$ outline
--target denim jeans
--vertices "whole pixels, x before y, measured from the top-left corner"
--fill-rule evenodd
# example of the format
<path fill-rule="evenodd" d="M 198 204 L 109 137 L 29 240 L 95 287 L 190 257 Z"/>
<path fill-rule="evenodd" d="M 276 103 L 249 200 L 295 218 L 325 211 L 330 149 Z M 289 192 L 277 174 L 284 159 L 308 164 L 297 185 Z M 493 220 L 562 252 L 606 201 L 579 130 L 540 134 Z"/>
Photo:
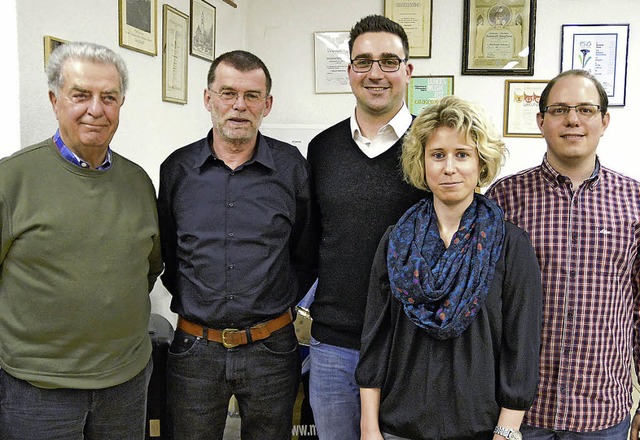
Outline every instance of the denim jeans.
<path fill-rule="evenodd" d="M 310 401 L 316 426 L 317 434 L 320 440 L 360 440 L 360 390 L 355 381 L 355 371 L 359 358 L 359 351 L 335 346 L 319 342 L 311 337 L 310 354 L 311 367 L 310 372 Z"/>
<path fill-rule="evenodd" d="M 627 440 L 630 426 L 630 415 L 620 423 L 612 427 L 603 430 L 583 433 L 567 431 L 555 431 L 523 424 L 520 429 L 523 435 L 523 439 L 528 440 L 597 440 L 601 439 L 614 440 Z"/>
<path fill-rule="evenodd" d="M 129 381 L 119 385 L 103 389 L 86 390 L 80 389 L 44 389 L 33 386 L 28 382 L 13 377 L 0 369 L 0 440 L 7 440 L 134 440 L 144 440 L 145 434 L 147 391 L 152 369 L 151 360 L 146 368 Z"/>
<path fill-rule="evenodd" d="M 221 344 L 187 334 L 177 329 L 168 356 L 168 421 L 175 440 L 222 440 L 230 398 L 234 394 L 238 402 L 241 424 L 241 439 L 246 440 L 287 440 L 291 438 L 293 409 L 300 382 L 300 360 L 294 326 L 290 324 L 275 332 L 266 339 L 228 349 Z"/>

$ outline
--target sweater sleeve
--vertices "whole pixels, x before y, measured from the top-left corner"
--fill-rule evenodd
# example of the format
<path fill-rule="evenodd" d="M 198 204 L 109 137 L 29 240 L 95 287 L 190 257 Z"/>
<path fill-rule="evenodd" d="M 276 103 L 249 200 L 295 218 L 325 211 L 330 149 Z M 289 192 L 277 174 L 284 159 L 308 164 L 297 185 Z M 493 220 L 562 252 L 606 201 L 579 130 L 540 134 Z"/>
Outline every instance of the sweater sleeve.
<path fill-rule="evenodd" d="M 387 369 L 394 335 L 391 311 L 391 293 L 386 260 L 389 237 L 391 226 L 381 239 L 375 255 L 370 278 L 361 343 L 360 357 L 356 372 L 356 383 L 363 388 L 382 388 L 387 374 Z"/>
<path fill-rule="evenodd" d="M 11 244 L 10 238 L 11 228 L 9 207 L 3 196 L 0 191 L 0 267 L 1 267 L 5 257 L 7 255 L 9 248 Z"/>
<path fill-rule="evenodd" d="M 500 407 L 517 410 L 527 410 L 531 405 L 535 396 L 539 372 L 539 357 L 541 338 L 542 297 L 541 277 L 538 262 L 526 232 L 508 223 L 506 228 L 511 228 L 513 232 L 507 235 L 505 258 L 505 274 L 503 283 L 502 306 L 502 331 L 501 354 L 499 364 L 499 387 L 497 400 Z"/>

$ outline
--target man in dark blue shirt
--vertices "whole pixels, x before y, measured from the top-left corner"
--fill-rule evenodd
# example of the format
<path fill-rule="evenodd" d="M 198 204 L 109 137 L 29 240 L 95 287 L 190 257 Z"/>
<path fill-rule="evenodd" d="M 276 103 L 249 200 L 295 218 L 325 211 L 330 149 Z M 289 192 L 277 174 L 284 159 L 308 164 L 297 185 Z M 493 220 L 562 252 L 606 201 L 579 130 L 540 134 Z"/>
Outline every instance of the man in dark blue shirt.
<path fill-rule="evenodd" d="M 299 356 L 292 322 L 291 309 L 315 280 L 315 254 L 310 220 L 311 212 L 308 164 L 295 147 L 261 135 L 258 130 L 263 119 L 272 109 L 271 79 L 265 64 L 253 54 L 243 51 L 234 51 L 220 55 L 210 66 L 203 102 L 210 113 L 213 127 L 207 137 L 173 152 L 161 166 L 158 204 L 165 269 L 162 280 L 172 295 L 171 309 L 179 315 L 178 326 L 170 352 L 168 366 L 168 386 L 169 418 L 175 439 L 222 439 L 230 396 L 235 394 L 241 409 L 243 438 L 289 439 L 291 435 L 292 413 L 299 382 Z"/>

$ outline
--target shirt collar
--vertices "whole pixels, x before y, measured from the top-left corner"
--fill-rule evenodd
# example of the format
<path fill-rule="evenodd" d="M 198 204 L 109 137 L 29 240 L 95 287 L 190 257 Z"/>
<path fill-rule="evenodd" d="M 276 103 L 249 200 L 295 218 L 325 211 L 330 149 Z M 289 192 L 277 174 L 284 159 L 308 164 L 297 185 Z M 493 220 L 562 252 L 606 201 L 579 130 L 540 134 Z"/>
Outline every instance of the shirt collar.
<path fill-rule="evenodd" d="M 545 153 L 541 167 L 543 176 L 550 182 L 555 185 L 559 185 L 565 182 L 569 181 L 569 178 L 561 174 L 553 168 L 548 161 L 547 154 Z M 588 184 L 591 189 L 599 182 L 601 166 L 597 155 L 594 169 L 590 177 L 584 181 L 588 183 Z"/>
<path fill-rule="evenodd" d="M 413 120 L 412 116 L 404 102 L 403 103 L 400 109 L 389 122 L 380 128 L 378 132 L 380 133 L 389 128 L 393 129 L 397 139 L 400 139 L 409 128 Z M 361 132 L 356 117 L 356 111 L 355 108 L 350 118 L 350 127 L 352 136 L 354 140 L 359 136 L 364 137 Z"/>
<path fill-rule="evenodd" d="M 61 138 L 59 129 L 54 133 L 53 139 L 60 153 L 68 162 L 85 169 L 89 169 L 91 168 L 90 164 L 76 155 L 64 142 Z M 95 169 L 98 170 L 105 171 L 111 168 L 112 164 L 112 156 L 110 147 L 108 147 L 103 163 Z"/>
<path fill-rule="evenodd" d="M 259 163 L 271 169 L 276 170 L 275 160 L 274 159 L 266 139 L 260 132 L 258 132 L 257 145 L 253 156 L 249 160 L 239 167 L 240 168 L 253 163 Z M 204 141 L 195 164 L 194 168 L 199 168 L 205 164 L 209 160 L 219 160 L 213 151 L 213 132 L 211 129 Z"/>

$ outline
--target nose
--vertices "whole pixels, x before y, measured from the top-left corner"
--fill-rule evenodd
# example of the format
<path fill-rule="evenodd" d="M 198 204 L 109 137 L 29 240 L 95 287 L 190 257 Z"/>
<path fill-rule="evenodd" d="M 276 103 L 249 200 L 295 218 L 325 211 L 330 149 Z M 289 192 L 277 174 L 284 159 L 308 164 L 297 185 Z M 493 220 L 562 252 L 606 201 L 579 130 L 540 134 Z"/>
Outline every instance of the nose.
<path fill-rule="evenodd" d="M 578 125 L 580 120 L 578 116 L 578 112 L 577 108 L 569 108 L 569 110 L 565 117 L 565 123 L 568 125 Z"/>
<path fill-rule="evenodd" d="M 244 96 L 244 94 L 240 93 L 238 93 L 237 97 L 233 105 L 233 109 L 241 111 L 247 108 L 246 102 Z"/>
<path fill-rule="evenodd" d="M 104 114 L 103 105 L 100 96 L 93 96 L 90 100 L 88 106 L 87 111 L 92 117 L 97 118 L 98 118 Z"/>
<path fill-rule="evenodd" d="M 381 69 L 380 65 L 380 61 L 375 61 L 377 62 L 373 62 L 372 66 L 368 74 L 369 77 L 377 78 L 381 78 L 384 76 L 384 72 Z"/>
<path fill-rule="evenodd" d="M 456 169 L 455 165 L 455 161 L 453 157 L 449 156 L 445 159 L 444 166 L 444 173 L 448 175 L 453 174 L 454 174 Z"/>

